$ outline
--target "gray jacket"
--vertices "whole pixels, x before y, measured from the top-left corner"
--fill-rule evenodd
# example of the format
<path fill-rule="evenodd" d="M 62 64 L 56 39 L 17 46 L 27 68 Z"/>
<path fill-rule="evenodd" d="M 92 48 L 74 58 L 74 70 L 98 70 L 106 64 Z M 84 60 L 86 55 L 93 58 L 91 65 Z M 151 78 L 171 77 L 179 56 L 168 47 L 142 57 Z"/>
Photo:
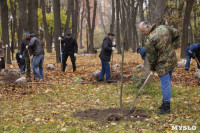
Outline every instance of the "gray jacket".
<path fill-rule="evenodd" d="M 44 54 L 44 43 L 36 37 L 32 37 L 34 38 L 31 38 L 31 40 L 29 44 L 29 48 L 32 49 L 33 53 L 34 56 L 41 55 L 39 54 Z"/>

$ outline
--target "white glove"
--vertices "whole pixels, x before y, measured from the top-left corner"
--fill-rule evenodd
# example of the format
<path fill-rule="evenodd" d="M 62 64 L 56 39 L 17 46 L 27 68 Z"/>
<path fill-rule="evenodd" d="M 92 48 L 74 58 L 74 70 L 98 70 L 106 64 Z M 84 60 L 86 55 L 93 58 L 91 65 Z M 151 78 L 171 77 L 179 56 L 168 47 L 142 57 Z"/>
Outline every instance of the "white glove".
<path fill-rule="evenodd" d="M 19 55 L 19 58 L 22 59 L 22 55 Z"/>
<path fill-rule="evenodd" d="M 74 53 L 74 57 L 78 56 L 77 55 L 77 53 Z"/>
<path fill-rule="evenodd" d="M 28 45 L 27 44 L 26 49 L 28 49 Z"/>
<path fill-rule="evenodd" d="M 192 54 L 193 53 L 190 49 L 189 52 L 190 53 Z"/>
<path fill-rule="evenodd" d="M 151 70 L 150 75 L 154 75 L 154 72 L 152 71 Z"/>
<path fill-rule="evenodd" d="M 116 43 L 114 41 L 112 44 L 113 47 L 116 47 Z"/>
<path fill-rule="evenodd" d="M 58 40 L 61 41 L 63 39 L 60 37 L 58 37 Z"/>
<path fill-rule="evenodd" d="M 116 48 L 114 47 L 112 47 L 112 51 L 116 50 Z"/>
<path fill-rule="evenodd" d="M 31 61 L 33 59 L 33 55 L 31 55 L 30 57 Z"/>

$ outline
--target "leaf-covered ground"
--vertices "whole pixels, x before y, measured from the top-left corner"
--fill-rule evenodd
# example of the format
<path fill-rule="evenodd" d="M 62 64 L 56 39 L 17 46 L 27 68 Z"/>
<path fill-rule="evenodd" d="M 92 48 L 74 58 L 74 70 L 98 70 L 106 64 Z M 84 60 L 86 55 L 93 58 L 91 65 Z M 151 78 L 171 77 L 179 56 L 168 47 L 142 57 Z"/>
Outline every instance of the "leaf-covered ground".
<path fill-rule="evenodd" d="M 200 94 L 199 79 L 194 79 L 194 71 L 186 72 L 181 68 L 176 68 L 173 76 L 174 78 L 172 84 L 172 97 L 171 114 L 163 115 L 158 115 L 154 112 L 161 102 L 162 95 L 159 85 L 159 79 L 156 75 L 154 81 L 144 88 L 138 100 L 134 109 L 137 111 L 140 110 L 147 116 L 140 120 L 141 115 L 131 117 L 129 120 L 124 119 L 119 121 L 106 121 L 107 115 L 105 114 L 101 120 L 97 120 L 78 117 L 74 117 L 77 112 L 82 112 L 94 109 L 94 110 L 119 109 L 119 104 L 120 82 L 109 84 L 104 83 L 98 84 L 73 84 L 71 83 L 86 82 L 93 82 L 96 80 L 92 76 L 93 71 L 101 69 L 98 55 L 82 55 L 77 57 L 77 72 L 73 74 L 70 59 L 68 62 L 69 67 L 67 68 L 65 73 L 61 72 L 60 64 L 55 63 L 55 53 L 45 55 L 45 81 L 43 82 L 49 84 L 32 84 L 32 88 L 25 88 L 4 83 L 0 80 L 0 132 L 83 132 L 162 132 L 170 132 L 173 125 L 181 125 L 196 126 L 196 131 L 185 131 L 188 132 L 200 132 Z M 124 71 L 129 71 L 124 74 L 125 79 L 131 79 L 135 72 L 134 70 L 137 65 L 143 63 L 139 56 L 128 51 L 125 55 Z M 134 81 L 125 81 L 123 93 L 123 105 L 124 109 L 130 108 L 131 105 L 139 88 L 134 85 Z M 120 64 L 121 59 L 120 55 L 114 54 L 114 64 Z M 52 71 L 47 71 L 46 68 L 47 64 L 54 64 L 57 68 Z M 196 66 L 195 62 L 192 62 L 193 71 Z M 12 66 L 17 69 L 17 63 Z M 113 72 L 120 72 L 119 68 Z M 113 73 L 116 78 L 118 73 Z"/>

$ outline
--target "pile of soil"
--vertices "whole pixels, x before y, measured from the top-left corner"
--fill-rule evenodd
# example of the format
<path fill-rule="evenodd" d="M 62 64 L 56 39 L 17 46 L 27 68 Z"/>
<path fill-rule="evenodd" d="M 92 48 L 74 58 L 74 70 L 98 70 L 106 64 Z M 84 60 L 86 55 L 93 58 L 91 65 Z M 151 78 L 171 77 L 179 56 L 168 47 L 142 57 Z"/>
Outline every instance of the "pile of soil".
<path fill-rule="evenodd" d="M 148 112 L 143 110 L 134 110 L 129 113 L 129 109 L 124 109 L 123 111 L 123 115 L 120 115 L 121 112 L 120 109 L 110 108 L 109 109 L 105 109 L 101 110 L 97 109 L 91 109 L 84 111 L 78 111 L 73 114 L 73 117 L 79 117 L 86 120 L 103 121 L 130 121 L 128 120 L 137 121 L 141 121 L 147 118 L 149 118 L 149 114 L 152 112 Z"/>

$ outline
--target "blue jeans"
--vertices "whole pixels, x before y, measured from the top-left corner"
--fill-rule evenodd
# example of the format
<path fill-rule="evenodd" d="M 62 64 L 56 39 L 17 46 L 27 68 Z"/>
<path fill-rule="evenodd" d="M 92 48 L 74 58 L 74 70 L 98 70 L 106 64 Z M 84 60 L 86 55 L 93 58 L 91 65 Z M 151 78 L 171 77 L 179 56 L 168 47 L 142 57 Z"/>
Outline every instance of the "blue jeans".
<path fill-rule="evenodd" d="M 172 75 L 172 71 L 170 71 L 170 72 L 160 77 L 161 85 L 162 92 L 163 98 L 163 102 L 166 103 L 170 103 L 171 95 L 171 83 Z"/>
<path fill-rule="evenodd" d="M 37 55 L 33 57 L 32 69 L 33 69 L 35 79 L 43 79 L 43 66 L 44 58 L 44 54 L 39 54 L 41 55 Z"/>
<path fill-rule="evenodd" d="M 106 75 L 106 80 L 110 80 L 111 75 L 110 72 L 110 66 L 109 62 L 101 59 L 102 68 L 101 72 L 99 76 L 99 80 L 103 80 L 104 78 L 105 73 Z"/>
<path fill-rule="evenodd" d="M 23 65 L 20 64 L 19 66 L 21 73 L 25 72 L 26 65 L 25 64 Z"/>

